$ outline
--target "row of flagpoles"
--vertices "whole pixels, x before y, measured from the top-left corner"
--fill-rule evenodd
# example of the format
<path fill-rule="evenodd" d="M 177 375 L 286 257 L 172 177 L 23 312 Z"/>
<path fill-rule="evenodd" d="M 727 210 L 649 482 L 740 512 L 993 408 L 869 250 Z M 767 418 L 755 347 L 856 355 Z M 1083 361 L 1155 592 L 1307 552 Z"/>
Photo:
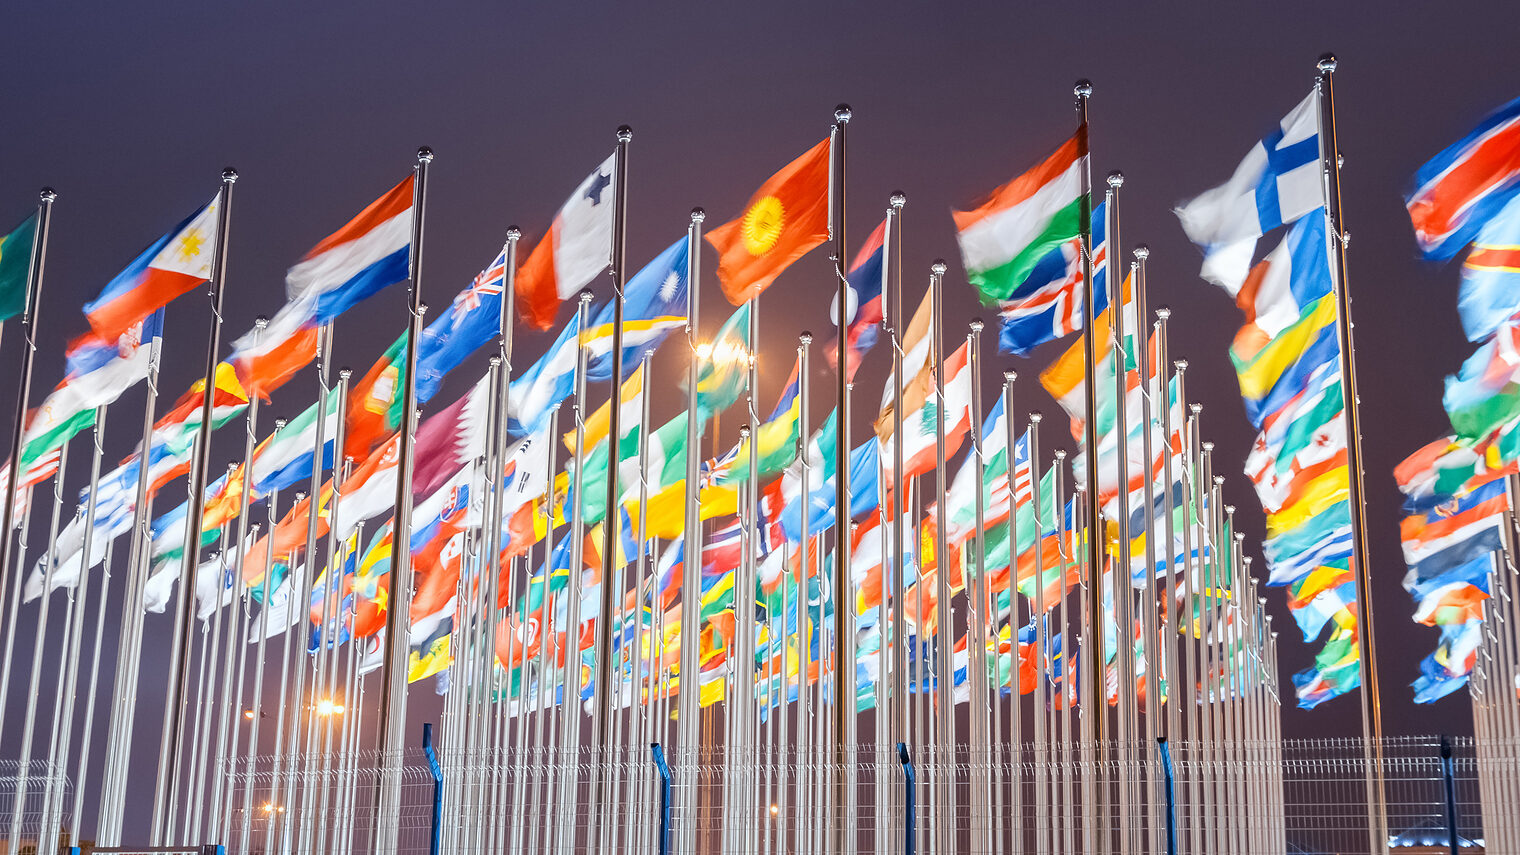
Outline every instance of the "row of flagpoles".
<path fill-rule="evenodd" d="M 413 173 L 290 269 L 286 305 L 219 355 L 234 172 L 213 200 L 147 250 L 85 309 L 93 332 L 70 347 L 68 379 L 27 417 L 52 192 L 0 248 L 0 298 L 19 280 L 25 345 L 0 554 L 6 640 L 0 696 L 25 662 L 14 655 L 19 603 L 39 597 L 10 845 L 20 842 L 54 587 L 71 588 L 51 726 L 40 727 L 47 770 L 78 768 L 71 808 L 57 775 L 42 775 L 44 840 L 70 817 L 77 842 L 99 694 L 109 698 L 96 842 L 115 846 L 124 834 L 146 610 L 164 610 L 179 581 L 152 808 L 153 845 L 206 839 L 294 851 L 397 846 L 409 683 L 435 674 L 445 695 L 441 735 L 450 777 L 451 836 L 459 847 L 534 851 L 648 841 L 653 818 L 627 809 L 655 787 L 652 773 L 620 777 L 610 759 L 636 764 L 651 741 L 669 747 L 688 807 L 718 803 L 728 850 L 855 849 L 861 764 L 890 767 L 896 742 L 926 753 L 932 851 L 952 851 L 969 835 L 981 851 L 1141 850 L 1159 845 L 1153 761 L 1159 737 L 1226 765 L 1277 739 L 1277 648 L 1179 362 L 1169 362 L 1167 310 L 1148 309 L 1143 245 L 1121 261 L 1118 173 L 1094 208 L 1084 82 L 1077 87 L 1078 132 L 1043 163 L 955 218 L 968 279 L 1001 312 L 1000 350 L 1017 354 L 1080 329 L 1083 337 L 1040 376 L 1071 417 L 1078 457 L 1041 460 L 1038 413 L 1017 433 L 1014 371 L 984 412 L 979 321 L 953 349 L 942 306 L 946 265 L 935 263 L 919 311 L 905 313 L 900 193 L 852 262 L 845 236 L 847 106 L 837 109 L 829 137 L 765 182 L 739 218 L 709 232 L 723 293 L 737 309 L 710 343 L 698 338 L 704 214 L 694 211 L 685 235 L 632 277 L 626 271 L 628 128 L 521 263 L 518 230 L 443 316 L 425 327 L 421 280 L 429 150 L 421 150 Z M 1232 352 L 1248 414 L 1262 433 L 1247 469 L 1267 514 L 1267 584 L 1284 586 L 1306 641 L 1333 631 L 1314 667 L 1294 677 L 1300 704 L 1314 704 L 1362 685 L 1364 732 L 1380 734 L 1365 553 L 1365 526 L 1331 80 L 1336 63 L 1324 59 L 1312 93 L 1230 178 L 1178 210 L 1186 233 L 1205 250 L 1204 276 L 1231 293 L 1249 316 Z M 793 376 L 769 418 L 758 399 L 760 295 L 795 258 L 827 242 L 835 271 L 834 413 L 818 424 L 810 411 L 812 336 L 799 337 Z M 1185 795 L 1189 851 L 1269 851 L 1282 827 L 1251 820 L 1249 805 L 1281 805 L 1279 777 L 1246 794 L 1222 776 Z M 209 282 L 211 336 L 204 376 L 164 418 L 155 417 L 164 303 Z M 349 307 L 405 280 L 407 331 L 362 378 L 330 369 L 335 319 Z M 683 411 L 659 428 L 650 420 L 651 353 L 676 329 L 690 350 Z M 149 386 L 139 450 L 118 469 L 102 474 L 105 410 L 129 384 Z M 892 371 L 870 439 L 852 446 L 853 374 L 879 333 L 890 347 Z M 315 361 L 317 403 L 260 439 L 259 401 Z M 113 685 L 98 686 L 115 540 L 130 533 Z M 418 421 L 444 374 L 493 341 L 489 372 L 460 400 Z M 577 311 L 545 355 L 514 372 L 513 318 L 548 329 L 563 301 Z M 70 437 L 93 427 L 89 487 L 73 520 L 61 520 Z M 55 478 L 46 551 L 28 578 L 21 570 L 35 486 Z M 243 461 L 213 478 L 209 435 L 244 415 Z M 1372 851 L 1386 840 L 1375 762 L 1366 765 Z M 899 798 L 880 775 L 872 793 L 879 849 Z M 153 497 L 180 474 L 188 475 L 187 503 L 155 519 Z M 717 744 L 726 775 L 720 794 L 699 786 L 699 762 Z M 90 656 L 82 655 L 91 566 L 103 562 Z M 77 685 L 90 661 L 78 764 L 71 762 Z M 738 445 L 718 433 L 718 413 L 744 401 Z M 1285 242 L 1250 271 L 1256 241 L 1281 225 Z M 267 819 L 258 831 L 253 774 L 268 768 Z M 1015 770 L 1034 760 L 1033 827 L 1017 822 L 1031 788 Z M 610 270 L 612 298 L 598 307 L 584 290 Z M 382 785 L 365 806 L 361 762 L 381 770 Z M 583 752 L 599 752 L 588 782 L 568 770 Z M 679 851 L 698 851 L 698 822 L 680 826 Z M 610 386 L 605 415 L 590 410 L 589 385 Z M 988 826 L 957 828 L 963 798 Z M 958 787 L 957 752 L 967 752 L 972 787 Z M 570 456 L 558 465 L 557 435 L 568 417 Z M 354 818 L 368 810 L 379 819 L 359 842 Z M 260 744 L 263 716 L 275 719 L 274 744 Z"/>

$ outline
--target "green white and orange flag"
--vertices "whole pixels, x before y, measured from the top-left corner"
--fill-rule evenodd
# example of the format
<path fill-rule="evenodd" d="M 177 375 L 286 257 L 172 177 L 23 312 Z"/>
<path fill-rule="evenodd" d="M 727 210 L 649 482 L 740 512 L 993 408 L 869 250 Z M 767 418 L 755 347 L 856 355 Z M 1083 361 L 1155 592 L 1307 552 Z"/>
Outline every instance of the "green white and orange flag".
<path fill-rule="evenodd" d="M 1088 165 L 1087 127 L 1084 123 L 1071 138 L 1038 166 L 992 192 L 972 210 L 953 212 L 959 245 L 969 281 L 976 287 L 984 303 L 990 304 L 1009 299 L 1045 255 L 1078 236 L 1088 216 L 1088 198 L 1083 187 Z"/>

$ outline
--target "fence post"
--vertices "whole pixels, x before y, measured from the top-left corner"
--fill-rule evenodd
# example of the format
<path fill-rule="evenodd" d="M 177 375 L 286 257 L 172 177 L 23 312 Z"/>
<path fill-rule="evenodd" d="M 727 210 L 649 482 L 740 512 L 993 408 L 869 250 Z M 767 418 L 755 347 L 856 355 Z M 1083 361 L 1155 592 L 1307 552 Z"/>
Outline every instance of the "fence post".
<path fill-rule="evenodd" d="M 897 746 L 899 760 L 905 776 L 905 855 L 914 855 L 916 832 L 916 813 L 914 797 L 915 789 L 915 773 L 906 744 L 901 742 Z"/>
<path fill-rule="evenodd" d="M 204 844 L 201 848 L 201 855 L 225 855 L 225 846 L 221 844 Z M 79 851 L 78 847 L 72 847 L 71 851 L 75 853 Z"/>
<path fill-rule="evenodd" d="M 432 815 L 429 848 L 430 855 L 440 855 L 443 785 L 443 776 L 433 744 L 431 723 L 424 723 L 422 733 L 422 745 L 428 762 L 430 773 L 434 781 Z"/>
<path fill-rule="evenodd" d="M 660 826 L 658 842 L 658 855 L 669 855 L 671 786 L 671 773 L 665 759 L 661 744 L 652 742 L 651 747 L 652 756 L 661 780 L 659 811 L 660 815 Z"/>
<path fill-rule="evenodd" d="M 1177 855 L 1176 821 L 1175 788 L 1174 771 L 1166 736 L 1158 736 L 1157 741 L 1163 769 L 1166 801 L 1166 813 L 1167 851 L 1168 855 Z"/>
<path fill-rule="evenodd" d="M 1453 752 L 1450 740 L 1445 734 L 1440 737 L 1440 755 L 1445 794 L 1448 844 L 1451 855 L 1456 855 L 1459 847 L 1459 840 L 1457 828 L 1458 824 L 1455 790 Z"/>

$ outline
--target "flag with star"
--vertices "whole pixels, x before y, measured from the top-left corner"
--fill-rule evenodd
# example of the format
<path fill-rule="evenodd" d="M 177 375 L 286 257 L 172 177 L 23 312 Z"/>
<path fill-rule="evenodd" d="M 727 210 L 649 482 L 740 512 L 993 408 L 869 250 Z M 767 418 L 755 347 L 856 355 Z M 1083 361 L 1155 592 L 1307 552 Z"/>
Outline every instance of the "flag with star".
<path fill-rule="evenodd" d="M 828 239 L 828 219 L 831 153 L 829 140 L 825 139 L 769 178 L 754 194 L 740 217 L 710 231 L 706 237 L 719 254 L 718 276 L 724 293 L 733 305 L 740 305 L 763 292 L 787 266 Z"/>
<path fill-rule="evenodd" d="M 550 228 L 519 269 L 514 285 L 520 314 L 525 321 L 539 329 L 549 329 L 553 324 L 560 304 L 600 275 L 610 264 L 613 232 L 616 154 L 600 164 L 577 188 L 557 213 Z"/>
<path fill-rule="evenodd" d="M 217 244 L 218 213 L 222 198 L 218 194 L 170 231 L 151 245 L 109 283 L 97 298 L 85 305 L 84 312 L 96 336 L 106 341 L 114 341 L 131 327 L 174 299 L 209 280 Z"/>

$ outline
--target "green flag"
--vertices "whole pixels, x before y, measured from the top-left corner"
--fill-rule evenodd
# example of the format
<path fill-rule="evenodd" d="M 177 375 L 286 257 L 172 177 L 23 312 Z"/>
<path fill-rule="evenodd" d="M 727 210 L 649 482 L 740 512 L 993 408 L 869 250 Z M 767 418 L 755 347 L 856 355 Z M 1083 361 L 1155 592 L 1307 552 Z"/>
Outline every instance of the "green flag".
<path fill-rule="evenodd" d="M 22 313 L 25 308 L 32 253 L 36 235 L 38 214 L 33 213 L 14 230 L 0 239 L 0 322 Z"/>

